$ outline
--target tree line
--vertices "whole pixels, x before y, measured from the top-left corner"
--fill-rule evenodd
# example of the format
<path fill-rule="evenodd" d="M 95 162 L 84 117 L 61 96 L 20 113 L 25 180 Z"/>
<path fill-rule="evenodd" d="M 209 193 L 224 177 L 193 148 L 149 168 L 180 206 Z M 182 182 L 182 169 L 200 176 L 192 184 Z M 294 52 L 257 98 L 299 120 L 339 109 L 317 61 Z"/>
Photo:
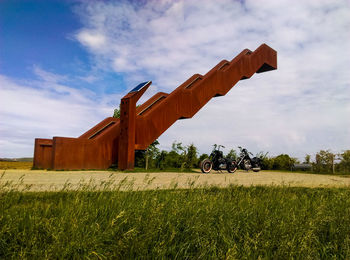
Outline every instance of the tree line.
<path fill-rule="evenodd" d="M 145 151 L 137 150 L 135 154 L 135 166 L 140 168 L 151 169 L 158 169 L 162 170 L 174 168 L 183 170 L 187 169 L 198 168 L 201 161 L 210 156 L 207 153 L 199 154 L 198 149 L 194 144 L 184 145 L 180 142 L 173 142 L 172 147 L 170 151 L 161 150 L 158 148 L 159 144 L 158 140 L 155 140 Z M 335 154 L 327 150 L 322 150 L 317 153 L 313 159 L 307 154 L 302 162 L 301 161 L 286 154 L 282 154 L 275 156 L 268 156 L 268 152 L 259 152 L 256 156 L 262 159 L 262 170 L 280 170 L 291 171 L 296 164 L 301 164 L 310 166 L 308 171 L 320 173 L 350 174 L 350 150 L 347 150 L 339 154 Z M 231 149 L 225 156 L 234 160 L 238 159 L 239 154 L 235 149 Z"/>

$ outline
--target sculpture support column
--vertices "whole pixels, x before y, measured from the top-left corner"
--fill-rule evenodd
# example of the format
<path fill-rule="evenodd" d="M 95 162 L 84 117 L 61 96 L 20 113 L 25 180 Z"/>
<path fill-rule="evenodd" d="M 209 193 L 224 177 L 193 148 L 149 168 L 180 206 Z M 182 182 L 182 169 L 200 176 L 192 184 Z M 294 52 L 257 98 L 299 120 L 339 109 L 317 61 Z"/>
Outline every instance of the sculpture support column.
<path fill-rule="evenodd" d="M 130 169 L 134 169 L 135 151 L 136 111 L 136 104 L 139 99 L 151 84 L 153 82 L 149 81 L 140 84 L 131 91 L 125 96 L 121 99 L 120 110 L 120 133 L 118 153 L 118 169 L 123 170 Z"/>
<path fill-rule="evenodd" d="M 135 136 L 135 132 L 136 110 L 136 103 L 132 97 L 125 97 L 121 99 L 120 110 L 120 137 L 119 141 L 118 162 L 118 168 L 122 170 L 128 169 L 132 169 L 134 166 L 134 158 Z"/>

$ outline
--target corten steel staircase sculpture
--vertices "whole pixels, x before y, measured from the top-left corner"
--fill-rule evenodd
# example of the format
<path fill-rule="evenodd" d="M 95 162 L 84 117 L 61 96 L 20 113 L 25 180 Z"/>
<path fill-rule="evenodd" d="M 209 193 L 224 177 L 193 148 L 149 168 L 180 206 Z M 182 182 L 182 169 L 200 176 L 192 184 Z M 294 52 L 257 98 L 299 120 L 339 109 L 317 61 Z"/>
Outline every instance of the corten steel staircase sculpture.
<path fill-rule="evenodd" d="M 161 92 L 156 94 L 136 109 L 136 103 L 152 82 L 142 83 L 126 95 L 121 101 L 120 119 L 108 117 L 78 138 L 54 137 L 50 139 L 35 139 L 34 160 L 34 168 L 61 169 L 105 169 L 116 163 L 121 170 L 134 168 L 134 150 L 144 150 L 178 119 L 191 118 L 213 97 L 225 95 L 239 80 L 250 78 L 255 72 L 259 73 L 271 70 L 277 69 L 277 52 L 265 44 L 263 44 L 253 52 L 247 49 L 244 50 L 231 61 L 223 60 L 205 75 L 195 74 L 169 94 Z"/>

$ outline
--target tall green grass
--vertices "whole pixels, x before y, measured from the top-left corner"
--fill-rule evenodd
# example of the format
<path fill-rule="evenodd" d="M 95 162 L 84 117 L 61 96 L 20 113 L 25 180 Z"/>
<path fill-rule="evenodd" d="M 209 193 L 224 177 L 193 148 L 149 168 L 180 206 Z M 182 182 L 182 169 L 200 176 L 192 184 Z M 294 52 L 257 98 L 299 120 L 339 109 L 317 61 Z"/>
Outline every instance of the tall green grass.
<path fill-rule="evenodd" d="M 229 258 L 255 259 L 259 257 L 280 259 L 291 258 L 311 259 L 320 258 L 350 258 L 350 189 L 319 189 L 276 187 L 252 187 L 248 188 L 232 186 L 224 189 L 212 187 L 198 189 L 176 190 L 121 191 L 117 190 L 93 191 L 88 188 L 78 191 L 44 192 L 18 192 L 14 189 L 2 189 L 0 193 L 0 258 L 90 258 L 94 259 L 125 258 Z"/>

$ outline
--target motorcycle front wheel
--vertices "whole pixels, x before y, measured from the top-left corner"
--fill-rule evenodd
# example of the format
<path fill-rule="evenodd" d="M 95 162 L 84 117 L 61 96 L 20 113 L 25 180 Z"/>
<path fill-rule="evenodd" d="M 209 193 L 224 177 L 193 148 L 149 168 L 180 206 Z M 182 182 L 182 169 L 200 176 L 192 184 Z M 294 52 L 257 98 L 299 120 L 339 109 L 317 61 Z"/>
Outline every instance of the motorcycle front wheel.
<path fill-rule="evenodd" d="M 227 170 L 229 173 L 233 173 L 236 172 L 236 171 L 238 167 L 236 163 L 237 162 L 231 162 L 233 163 L 228 163 Z"/>
<path fill-rule="evenodd" d="M 209 173 L 211 171 L 212 167 L 212 162 L 207 158 L 208 159 L 204 159 L 201 163 L 200 166 L 202 173 Z"/>

